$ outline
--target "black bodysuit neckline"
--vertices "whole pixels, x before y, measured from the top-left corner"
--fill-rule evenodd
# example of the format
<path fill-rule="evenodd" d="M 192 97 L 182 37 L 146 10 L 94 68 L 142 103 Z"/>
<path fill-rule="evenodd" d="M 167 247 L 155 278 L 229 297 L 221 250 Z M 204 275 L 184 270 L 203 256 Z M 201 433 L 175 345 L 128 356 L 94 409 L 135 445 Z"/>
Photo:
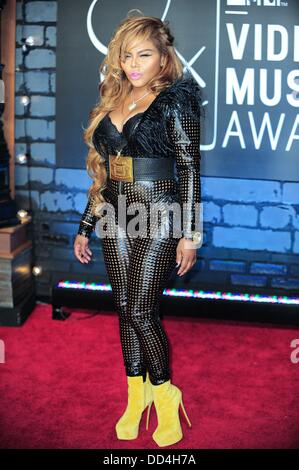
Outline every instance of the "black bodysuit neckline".
<path fill-rule="evenodd" d="M 153 100 L 147 108 L 142 112 L 137 113 L 132 116 L 125 122 L 123 126 L 122 131 L 119 131 L 116 125 L 114 124 L 108 112 L 105 116 L 105 117 L 109 117 L 108 118 L 115 129 L 120 136 L 123 136 L 126 124 L 133 118 L 142 114 L 145 115 L 149 112 L 151 108 L 155 105 L 158 100 L 159 96 L 163 96 L 164 92 L 168 91 L 170 89 L 178 82 L 183 78 L 179 77 L 168 87 L 167 87 L 161 91 L 160 92 Z"/>
<path fill-rule="evenodd" d="M 92 139 L 95 150 L 107 160 L 109 155 L 121 150 L 125 154 L 131 155 L 136 157 L 161 155 L 166 157 L 173 153 L 173 146 L 169 139 L 169 126 L 168 124 L 170 116 L 189 112 L 195 119 L 199 114 L 194 112 L 195 106 L 191 105 L 196 98 L 199 102 L 198 89 L 195 79 L 188 75 L 177 79 L 173 83 L 162 90 L 154 99 L 146 109 L 131 116 L 124 122 L 121 132 L 117 127 L 110 117 L 109 112 L 105 114 L 98 124 L 94 131 Z"/>
<path fill-rule="evenodd" d="M 108 112 L 108 115 L 107 113 L 105 117 L 107 117 L 112 125 L 116 130 L 119 135 L 123 135 L 124 133 L 125 127 L 133 118 L 142 114 L 147 111 L 146 109 L 144 112 L 140 112 L 135 114 L 132 116 L 125 122 L 123 126 L 122 131 L 119 131 L 117 127 L 113 122 Z"/>

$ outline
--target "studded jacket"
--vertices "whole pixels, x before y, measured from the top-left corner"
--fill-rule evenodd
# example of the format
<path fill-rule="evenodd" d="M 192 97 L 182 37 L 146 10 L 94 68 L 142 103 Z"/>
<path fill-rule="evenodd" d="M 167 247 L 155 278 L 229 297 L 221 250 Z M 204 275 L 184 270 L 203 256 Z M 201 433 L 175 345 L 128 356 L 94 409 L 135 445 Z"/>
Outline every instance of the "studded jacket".
<path fill-rule="evenodd" d="M 145 111 L 134 115 L 124 124 L 122 132 L 118 130 L 107 115 L 101 120 L 93 135 L 93 142 L 96 149 L 105 159 L 107 169 L 109 156 L 120 149 L 123 155 L 130 155 L 136 158 L 148 157 L 157 158 L 170 158 L 175 159 L 175 170 L 178 192 L 178 200 L 181 204 L 187 204 L 188 211 L 183 226 L 182 235 L 189 238 L 194 230 L 198 230 L 198 226 L 195 226 L 195 213 L 201 200 L 200 175 L 200 118 L 202 113 L 201 100 L 201 91 L 197 83 L 190 74 L 176 80 L 167 88 L 163 90 L 159 94 Z M 79 225 L 78 234 L 89 238 L 95 228 L 98 217 L 92 214 L 93 198 L 89 197 Z M 105 198 L 105 189 L 103 193 Z"/>

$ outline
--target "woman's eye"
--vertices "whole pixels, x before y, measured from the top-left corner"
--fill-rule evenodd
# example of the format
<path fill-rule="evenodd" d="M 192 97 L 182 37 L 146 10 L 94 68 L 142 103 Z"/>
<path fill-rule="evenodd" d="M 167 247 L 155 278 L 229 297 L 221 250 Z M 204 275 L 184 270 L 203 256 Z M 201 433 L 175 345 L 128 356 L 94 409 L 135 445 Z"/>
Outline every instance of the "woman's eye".
<path fill-rule="evenodd" d="M 148 54 L 143 54 L 139 57 L 149 57 L 152 55 Z M 123 57 L 126 59 L 127 58 L 131 56 L 126 55 L 128 56 Z"/>

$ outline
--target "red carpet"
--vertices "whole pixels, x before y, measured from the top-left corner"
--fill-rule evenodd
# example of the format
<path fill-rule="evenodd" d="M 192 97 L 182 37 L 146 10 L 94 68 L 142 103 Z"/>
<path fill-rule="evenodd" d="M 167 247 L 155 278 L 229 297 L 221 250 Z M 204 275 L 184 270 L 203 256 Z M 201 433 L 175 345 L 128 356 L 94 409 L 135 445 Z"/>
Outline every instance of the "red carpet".
<path fill-rule="evenodd" d="M 157 424 L 155 410 L 152 406 L 150 429 L 145 431 L 145 412 L 141 421 L 139 438 L 133 441 L 117 441 L 113 427 L 126 407 L 126 380 L 120 347 L 117 315 L 108 313 L 91 316 L 91 312 L 75 312 L 65 321 L 55 321 L 51 319 L 51 306 L 39 304 L 22 327 L 0 327 L 0 338 L 5 342 L 6 364 L 0 364 L 1 384 L 0 418 L 1 448 L 67 448 L 112 449 L 117 448 L 142 449 L 157 448 L 151 436 Z M 190 429 L 181 413 L 181 420 L 184 436 L 182 441 L 168 448 L 182 449 L 299 448 L 299 363 L 293 364 L 290 359 L 292 340 L 299 337 L 297 328 L 189 318 L 164 317 L 163 323 L 171 343 L 172 381 L 183 389 L 183 400 L 192 425 Z"/>

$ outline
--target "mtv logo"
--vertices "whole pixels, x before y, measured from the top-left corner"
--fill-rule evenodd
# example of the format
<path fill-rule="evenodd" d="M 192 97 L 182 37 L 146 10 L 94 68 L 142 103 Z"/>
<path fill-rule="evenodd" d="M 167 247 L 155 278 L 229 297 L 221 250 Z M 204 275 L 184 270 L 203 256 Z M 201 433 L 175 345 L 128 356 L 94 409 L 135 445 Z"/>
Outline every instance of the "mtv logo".
<path fill-rule="evenodd" d="M 246 0 L 227 0 L 227 6 L 246 6 Z"/>
<path fill-rule="evenodd" d="M 280 6 L 281 4 L 281 0 L 264 0 L 264 6 Z"/>
<path fill-rule="evenodd" d="M 261 5 L 268 6 L 280 6 L 281 4 L 281 0 L 227 0 L 227 5 L 230 6 L 249 6 L 253 4 L 255 4 L 258 6 L 263 6 Z"/>

